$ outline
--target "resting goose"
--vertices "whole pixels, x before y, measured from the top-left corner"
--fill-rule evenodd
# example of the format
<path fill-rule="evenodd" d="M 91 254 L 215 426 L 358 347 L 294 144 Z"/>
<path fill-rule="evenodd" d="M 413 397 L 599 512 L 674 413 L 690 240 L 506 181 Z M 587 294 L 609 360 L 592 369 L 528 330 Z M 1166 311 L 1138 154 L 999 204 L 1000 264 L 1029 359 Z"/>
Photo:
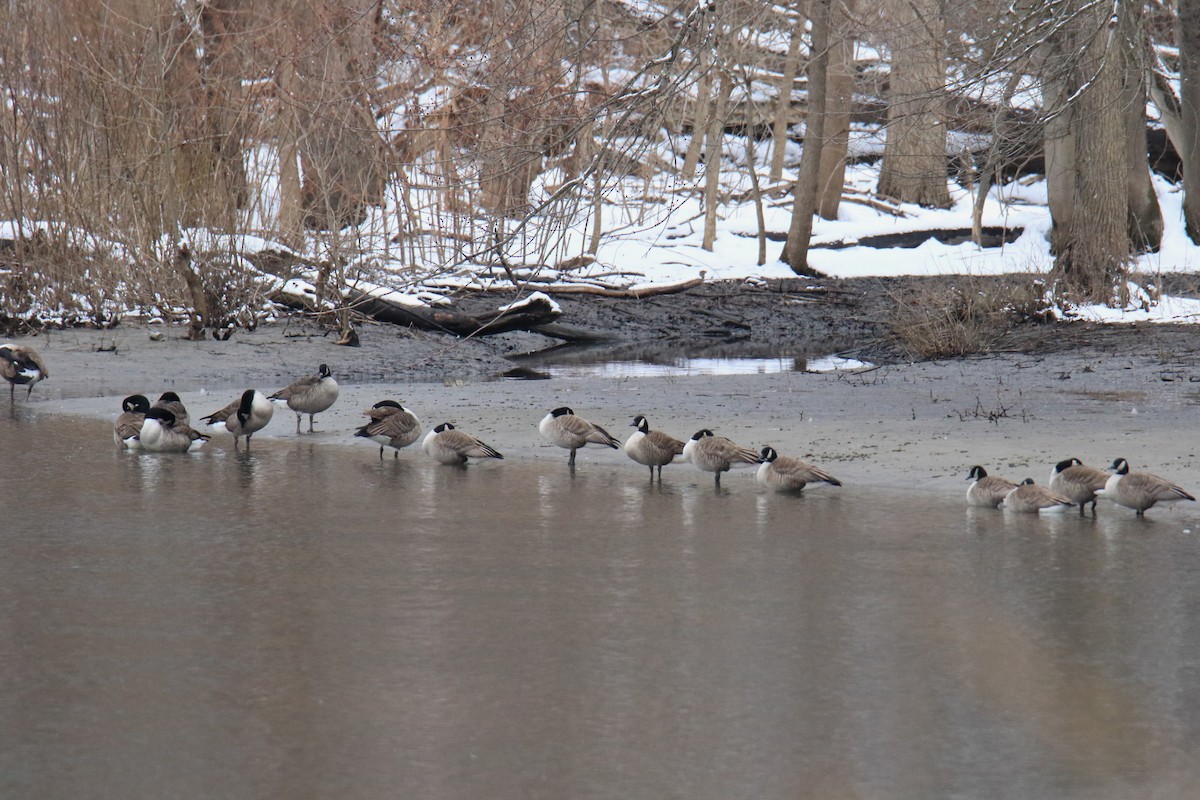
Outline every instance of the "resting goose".
<path fill-rule="evenodd" d="M 682 455 L 684 448 L 683 442 L 661 431 L 650 429 L 647 418 L 642 415 L 636 415 L 630 424 L 637 429 L 625 442 L 624 449 L 627 456 L 636 462 L 649 467 L 652 479 L 657 469 L 660 480 L 662 467 L 672 462 L 677 455 Z"/>
<path fill-rule="evenodd" d="M 382 460 L 385 446 L 395 447 L 394 457 L 398 458 L 399 450 L 412 444 L 420 437 L 422 430 L 419 420 L 413 412 L 394 400 L 385 400 L 377 403 L 371 408 L 362 412 L 372 420 L 355 431 L 355 436 L 370 439 L 380 445 L 380 458 Z"/>
<path fill-rule="evenodd" d="M 745 464 L 758 465 L 761 461 L 759 454 L 753 449 L 738 445 L 726 437 L 716 436 L 711 429 L 701 429 L 685 444 L 683 456 L 700 470 L 715 473 L 715 484 L 719 488 L 721 472 L 730 470 L 732 466 Z"/>
<path fill-rule="evenodd" d="M 34 385 L 49 377 L 49 372 L 39 353 L 32 346 L 4 342 L 0 346 L 0 374 L 10 385 L 10 403 L 15 402 L 15 385 L 27 386 L 27 400 L 30 396 Z"/>
<path fill-rule="evenodd" d="M 1136 511 L 1137 516 L 1142 516 L 1144 512 L 1158 503 L 1168 503 L 1186 500 L 1195 501 L 1194 497 L 1179 486 L 1162 478 L 1147 472 L 1131 472 L 1127 460 L 1123 458 L 1117 458 L 1112 465 L 1114 472 L 1107 480 L 1105 488 L 1096 494 L 1118 504 Z"/>
<path fill-rule="evenodd" d="M 799 458 L 780 456 L 773 447 L 765 446 L 760 453 L 762 462 L 759 467 L 756 476 L 759 483 L 766 487 L 779 491 L 787 491 L 800 492 L 807 484 L 821 482 L 834 486 L 842 486 L 841 482 L 823 470 Z"/>
<path fill-rule="evenodd" d="M 503 459 L 503 455 L 476 437 L 459 430 L 452 424 L 448 422 L 437 425 L 425 437 L 421 446 L 425 453 L 442 464 L 451 465 L 465 465 L 469 458 L 486 458 Z"/>
<path fill-rule="evenodd" d="M 569 465 L 574 466 L 577 450 L 589 444 L 595 444 L 620 449 L 620 443 L 603 428 L 575 414 L 571 408 L 563 406 L 552 410 L 539 422 L 539 433 L 555 445 L 570 450 Z"/>

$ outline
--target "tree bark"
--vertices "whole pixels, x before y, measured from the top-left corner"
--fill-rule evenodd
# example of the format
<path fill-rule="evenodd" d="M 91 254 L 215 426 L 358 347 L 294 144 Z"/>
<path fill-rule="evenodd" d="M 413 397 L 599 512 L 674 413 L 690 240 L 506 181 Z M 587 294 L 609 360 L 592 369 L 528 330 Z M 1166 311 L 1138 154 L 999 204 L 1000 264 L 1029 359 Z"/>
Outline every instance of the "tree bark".
<path fill-rule="evenodd" d="M 894 25 L 887 131 L 883 163 L 878 185 L 879 194 L 929 207 L 948 208 L 951 204 L 947 183 L 946 134 L 945 123 L 945 69 L 943 62 L 945 22 L 939 0 L 892 0 L 888 7 L 893 11 Z"/>
<path fill-rule="evenodd" d="M 815 274 L 806 261 L 818 192 L 819 168 L 825 132 L 826 112 L 826 93 L 829 57 L 830 31 L 833 0 L 814 0 L 811 13 L 813 49 L 808 68 L 809 101 L 803 150 L 793 197 L 793 206 L 788 234 L 781 258 L 797 274 Z"/>
<path fill-rule="evenodd" d="M 1120 53 L 1119 30 L 1109 25 L 1110 7 L 1081 0 L 1074 0 L 1065 38 L 1069 67 L 1066 86 L 1070 93 L 1066 102 L 1071 110 L 1071 129 L 1075 143 L 1073 209 L 1069 224 L 1055 217 L 1056 262 L 1052 271 L 1069 294 L 1079 300 L 1095 302 L 1125 302 L 1125 277 L 1131 249 L 1128 232 L 1129 208 L 1127 147 L 1128 128 L 1122 104 L 1125 62 Z M 1117 13 L 1128 14 L 1127 7 Z"/>
<path fill-rule="evenodd" d="M 770 168 L 770 180 L 776 183 L 781 180 L 788 139 L 788 130 L 791 113 L 791 103 L 800 61 L 800 47 L 805 28 L 806 18 L 800 11 L 800 3 L 793 3 L 797 18 L 790 40 L 783 70 L 780 78 L 776 111 L 772 127 L 772 158 Z"/>
<path fill-rule="evenodd" d="M 723 68 L 719 74 L 718 89 L 709 114 L 709 125 L 706 133 L 705 160 L 705 184 L 704 197 L 705 219 L 702 245 L 703 249 L 711 251 L 715 243 L 721 169 L 721 156 L 723 144 L 723 128 L 725 113 L 732 88 L 732 81 L 727 71 Z"/>
<path fill-rule="evenodd" d="M 1184 185 L 1183 212 L 1186 232 L 1194 243 L 1200 244 L 1200 3 L 1183 0 L 1178 5 L 1177 38 L 1180 54 L 1180 94 L 1179 135 L 1174 143 L 1183 163 Z"/>
<path fill-rule="evenodd" d="M 845 177 L 855 73 L 854 54 L 854 43 L 851 24 L 855 0 L 842 0 L 834 4 L 827 85 L 827 108 L 825 130 L 825 138 L 819 172 L 819 215 L 826 220 L 837 220 Z"/>

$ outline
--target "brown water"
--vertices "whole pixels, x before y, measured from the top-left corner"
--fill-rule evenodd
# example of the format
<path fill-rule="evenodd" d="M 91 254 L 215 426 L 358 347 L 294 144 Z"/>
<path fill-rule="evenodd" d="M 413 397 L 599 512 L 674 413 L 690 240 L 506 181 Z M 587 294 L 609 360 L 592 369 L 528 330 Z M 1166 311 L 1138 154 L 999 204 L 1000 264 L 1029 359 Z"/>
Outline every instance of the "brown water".
<path fill-rule="evenodd" d="M 906 495 L 851 486 L 798 498 L 763 494 L 748 475 L 730 475 L 721 494 L 689 467 L 668 468 L 661 487 L 649 485 L 642 469 L 582 465 L 573 479 L 560 459 L 514 459 L 462 471 L 438 466 L 414 451 L 380 463 L 373 448 L 320 447 L 313 439 L 263 441 L 247 456 L 217 446 L 198 456 L 138 456 L 114 451 L 106 422 L 0 417 L 4 509 L 0 545 L 0 798 L 686 798 L 1045 798 L 1190 797 L 1200 792 L 1200 560 L 1195 509 L 1154 510 L 1145 522 L 1103 505 L 1098 519 L 1042 519 L 968 511 L 958 495 Z"/>

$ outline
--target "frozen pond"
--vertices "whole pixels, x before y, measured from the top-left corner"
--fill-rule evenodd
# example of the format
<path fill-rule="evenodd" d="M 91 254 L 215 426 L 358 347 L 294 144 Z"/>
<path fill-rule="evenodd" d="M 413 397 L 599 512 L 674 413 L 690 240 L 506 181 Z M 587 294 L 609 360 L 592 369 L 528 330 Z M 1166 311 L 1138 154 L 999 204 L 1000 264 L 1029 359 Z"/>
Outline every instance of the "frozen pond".
<path fill-rule="evenodd" d="M 323 446 L 317 436 L 262 440 L 250 454 L 232 452 L 227 436 L 193 457 L 117 453 L 105 421 L 0 416 L 4 508 L 0 543 L 0 797 L 355 798 L 688 798 L 1091 798 L 1196 796 L 1200 789 L 1200 565 L 1195 508 L 1155 513 L 1145 520 L 1104 508 L 1098 517 L 1041 519 L 967 510 L 960 499 L 847 486 L 798 497 L 767 495 L 745 473 L 727 476 L 722 493 L 691 467 L 667 467 L 661 485 L 648 483 L 643 467 L 583 464 L 572 477 L 561 458 L 516 457 L 463 470 L 440 467 L 414 451 L 380 461 L 373 448 Z"/>

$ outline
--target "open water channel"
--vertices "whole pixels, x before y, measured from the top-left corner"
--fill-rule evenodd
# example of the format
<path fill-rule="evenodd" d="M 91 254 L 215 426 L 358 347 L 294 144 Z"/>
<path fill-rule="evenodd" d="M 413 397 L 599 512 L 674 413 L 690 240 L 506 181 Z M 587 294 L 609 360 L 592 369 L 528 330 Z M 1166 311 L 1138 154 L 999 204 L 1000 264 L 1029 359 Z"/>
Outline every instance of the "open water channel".
<path fill-rule="evenodd" d="M 414 451 L 380 461 L 374 449 L 318 445 L 319 437 L 256 441 L 251 453 L 233 453 L 227 438 L 190 457 L 118 453 L 104 421 L 0 414 L 0 797 L 11 798 L 614 798 L 1052 798 L 1193 797 L 1200 795 L 1200 559 L 1194 509 L 1156 510 L 1145 521 L 1108 507 L 1097 518 L 1040 518 L 967 510 L 961 499 L 852 486 L 795 497 L 764 494 L 747 474 L 726 477 L 723 492 L 690 467 L 668 468 L 658 486 L 641 469 L 583 465 L 572 477 L 562 459 L 515 458 L 460 470 L 438 466 Z"/>

